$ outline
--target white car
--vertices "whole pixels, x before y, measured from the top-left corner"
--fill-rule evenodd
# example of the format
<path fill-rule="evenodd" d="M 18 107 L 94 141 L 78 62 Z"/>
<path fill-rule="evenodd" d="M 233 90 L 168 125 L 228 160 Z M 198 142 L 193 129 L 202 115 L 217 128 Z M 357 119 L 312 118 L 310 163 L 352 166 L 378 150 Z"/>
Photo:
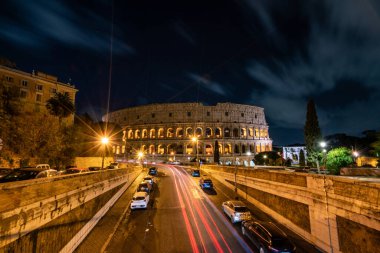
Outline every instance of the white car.
<path fill-rule="evenodd" d="M 149 176 L 146 176 L 146 178 L 145 176 L 143 180 L 146 182 L 151 183 L 149 184 L 153 185 L 154 181 L 153 177 Z"/>
<path fill-rule="evenodd" d="M 143 208 L 147 208 L 149 201 L 149 194 L 146 192 L 136 192 L 133 197 L 131 204 L 131 209 Z"/>
<path fill-rule="evenodd" d="M 239 201 L 231 200 L 232 201 L 227 201 L 222 203 L 222 208 L 225 214 L 230 218 L 232 223 L 234 223 L 252 219 L 251 213 L 250 212 L 243 202 Z"/>

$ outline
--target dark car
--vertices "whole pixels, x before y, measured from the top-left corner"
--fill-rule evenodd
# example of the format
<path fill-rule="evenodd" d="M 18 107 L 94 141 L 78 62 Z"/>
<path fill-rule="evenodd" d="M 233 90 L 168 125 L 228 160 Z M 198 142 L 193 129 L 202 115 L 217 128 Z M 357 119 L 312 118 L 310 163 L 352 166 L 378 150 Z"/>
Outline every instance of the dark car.
<path fill-rule="evenodd" d="M 200 177 L 200 171 L 197 169 L 193 169 L 191 173 L 192 176 L 195 177 Z"/>
<path fill-rule="evenodd" d="M 249 221 L 242 221 L 242 231 L 243 235 L 250 239 L 257 247 L 260 253 L 270 253 L 275 252 L 288 253 L 292 253 L 296 252 L 296 247 L 290 240 L 285 233 L 272 222 L 264 222 L 251 220 Z"/>
<path fill-rule="evenodd" d="M 2 178 L 6 176 L 12 172 L 14 170 L 10 168 L 0 168 L 0 178 Z"/>
<path fill-rule="evenodd" d="M 199 180 L 199 184 L 202 189 L 207 188 L 211 189 L 212 187 L 213 189 L 213 184 L 211 179 L 207 178 L 202 178 Z"/>
<path fill-rule="evenodd" d="M 147 182 L 143 182 L 141 183 L 140 183 L 137 189 L 137 192 L 145 192 L 149 193 L 151 191 L 152 187 L 153 186 L 149 183 Z"/>
<path fill-rule="evenodd" d="M 97 171 L 101 170 L 101 167 L 96 166 L 92 166 L 88 168 L 90 172 L 91 171 Z"/>
<path fill-rule="evenodd" d="M 156 167 L 153 167 L 149 168 L 149 173 L 147 174 L 152 175 L 157 175 L 157 168 Z"/>
<path fill-rule="evenodd" d="M 47 177 L 56 176 L 58 172 L 55 170 L 51 170 L 53 169 L 47 170 L 42 168 L 28 167 L 24 167 L 26 168 L 22 168 L 14 169 L 12 172 L 0 179 L 0 183 L 10 182 L 26 180 L 40 178 Z"/>

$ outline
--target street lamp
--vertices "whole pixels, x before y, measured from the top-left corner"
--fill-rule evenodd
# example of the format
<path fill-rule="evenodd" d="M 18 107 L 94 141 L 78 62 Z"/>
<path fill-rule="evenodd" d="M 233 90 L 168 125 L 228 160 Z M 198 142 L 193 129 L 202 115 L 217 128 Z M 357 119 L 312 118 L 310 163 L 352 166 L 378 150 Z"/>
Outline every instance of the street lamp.
<path fill-rule="evenodd" d="M 357 166 L 357 159 L 359 155 L 360 154 L 356 151 L 353 152 L 354 160 L 354 161 L 356 164 Z"/>
<path fill-rule="evenodd" d="M 266 163 L 267 155 L 265 155 L 263 156 L 264 160 L 264 166 L 266 166 Z"/>
<path fill-rule="evenodd" d="M 139 151 L 137 155 L 140 162 L 141 163 L 144 156 L 144 153 L 141 151 Z M 142 166 L 144 169 L 144 163 L 141 164 L 143 164 Z"/>
<path fill-rule="evenodd" d="M 198 153 L 198 138 L 197 137 L 193 137 L 192 140 L 192 141 L 196 143 L 196 157 L 197 167 L 199 168 Z"/>
<path fill-rule="evenodd" d="M 104 137 L 101 138 L 101 143 L 103 144 L 104 148 L 102 158 L 102 164 L 101 169 L 104 169 L 104 161 L 105 157 L 106 147 L 109 142 L 109 138 L 104 136 Z"/>

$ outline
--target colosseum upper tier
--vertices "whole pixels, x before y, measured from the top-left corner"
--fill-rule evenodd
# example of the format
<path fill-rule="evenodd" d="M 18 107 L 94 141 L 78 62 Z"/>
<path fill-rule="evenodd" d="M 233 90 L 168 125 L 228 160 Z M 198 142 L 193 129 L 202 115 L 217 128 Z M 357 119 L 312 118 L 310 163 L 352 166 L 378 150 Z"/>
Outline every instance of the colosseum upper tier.
<path fill-rule="evenodd" d="M 112 112 L 102 118 L 110 122 L 119 124 L 124 130 L 124 136 L 119 145 L 114 147 L 114 152 L 119 155 L 127 154 L 128 156 L 142 150 L 148 159 L 188 161 L 197 157 L 210 162 L 214 161 L 215 146 L 217 145 L 219 151 L 221 163 L 246 163 L 252 159 L 254 154 L 264 151 L 272 151 L 272 141 L 269 137 L 268 130 L 268 125 L 265 118 L 264 109 L 256 106 L 228 103 L 218 103 L 214 106 L 206 106 L 201 103 L 167 103 L 163 104 L 152 104 L 128 108 Z"/>

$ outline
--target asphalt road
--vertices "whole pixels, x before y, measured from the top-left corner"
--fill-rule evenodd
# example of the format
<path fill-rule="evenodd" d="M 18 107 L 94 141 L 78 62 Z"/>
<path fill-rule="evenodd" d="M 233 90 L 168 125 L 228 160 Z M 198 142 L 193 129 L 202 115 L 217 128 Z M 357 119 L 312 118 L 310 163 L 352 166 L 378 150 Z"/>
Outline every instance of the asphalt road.
<path fill-rule="evenodd" d="M 187 169 L 180 166 L 163 165 L 159 167 L 154 186 L 150 196 L 151 200 L 149 206 L 146 210 L 128 210 L 111 241 L 106 248 L 105 252 L 132 252 L 137 253 L 144 252 L 159 253 L 174 252 L 258 252 L 257 248 L 241 234 L 240 224 L 231 224 L 230 220 L 224 215 L 221 209 L 221 202 L 234 198 L 234 192 L 214 179 L 214 190 L 202 190 L 198 184 L 199 178 L 192 177 Z M 295 234 L 282 227 L 288 234 L 297 247 L 297 252 L 319 252 L 311 245 Z M 253 206 L 247 203 L 254 217 L 263 220 L 270 220 L 270 217 Z M 132 195 L 136 185 L 127 191 Z M 144 175 L 140 175 L 137 181 L 141 181 Z"/>

